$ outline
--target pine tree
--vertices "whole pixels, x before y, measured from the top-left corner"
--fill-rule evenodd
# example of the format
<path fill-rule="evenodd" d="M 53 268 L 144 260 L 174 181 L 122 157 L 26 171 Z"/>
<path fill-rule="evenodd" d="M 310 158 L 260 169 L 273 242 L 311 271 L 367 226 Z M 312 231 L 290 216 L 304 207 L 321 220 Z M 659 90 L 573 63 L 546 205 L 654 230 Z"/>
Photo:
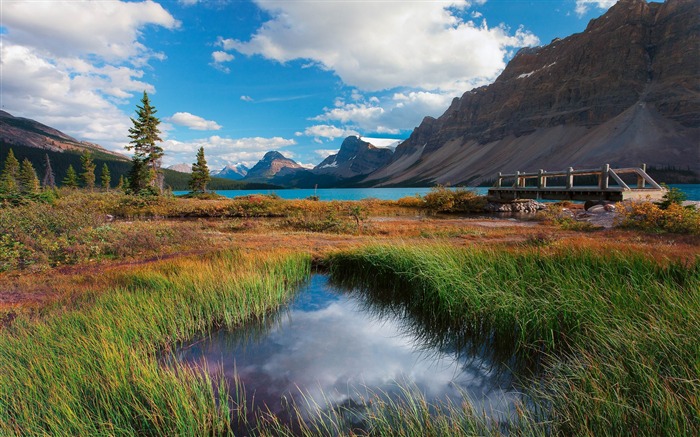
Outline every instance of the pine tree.
<path fill-rule="evenodd" d="M 116 189 L 119 190 L 124 190 L 127 185 L 128 185 L 126 181 L 125 180 L 123 175 L 120 175 Z"/>
<path fill-rule="evenodd" d="M 42 183 L 44 188 L 53 188 L 56 186 L 55 179 L 55 175 L 52 169 L 50 159 L 47 153 L 46 155 L 45 153 L 44 168 L 45 171 L 44 176 Z"/>
<path fill-rule="evenodd" d="M 107 189 L 111 188 L 110 187 L 111 179 L 111 174 L 109 169 L 106 163 L 104 163 L 102 168 L 101 175 L 101 180 L 102 188 Z"/>
<path fill-rule="evenodd" d="M 19 162 L 16 158 L 12 149 L 10 147 L 4 166 L 2 173 L 0 176 L 0 192 L 8 194 L 15 194 L 19 192 L 20 188 L 18 177 L 19 179 L 20 166 Z"/>
<path fill-rule="evenodd" d="M 65 178 L 62 181 L 62 185 L 69 188 L 74 188 L 78 187 L 78 176 L 75 170 L 72 165 L 69 165 Z"/>
<path fill-rule="evenodd" d="M 91 190 L 95 188 L 95 173 L 96 165 L 93 160 L 92 152 L 86 150 L 81 156 L 81 160 L 82 172 L 80 177 L 85 187 Z"/>
<path fill-rule="evenodd" d="M 26 157 L 22 162 L 20 169 L 19 176 L 19 180 L 20 192 L 24 194 L 37 194 L 40 189 L 40 185 L 38 177 L 34 168 L 30 161 Z"/>
<path fill-rule="evenodd" d="M 127 151 L 133 149 L 134 153 L 132 161 L 133 167 L 129 178 L 132 191 L 138 193 L 149 187 L 154 187 L 158 192 L 162 191 L 162 174 L 160 170 L 163 149 L 157 143 L 162 141 L 158 127 L 160 120 L 155 116 L 156 110 L 150 103 L 147 93 L 144 91 L 140 106 L 137 105 L 137 119 L 131 118 L 133 126 L 129 131 L 130 144 L 126 146 Z"/>
<path fill-rule="evenodd" d="M 204 148 L 200 147 L 196 156 L 197 161 L 192 166 L 191 178 L 188 185 L 193 192 L 206 192 L 206 186 L 210 179 L 210 174 L 204 154 Z"/>

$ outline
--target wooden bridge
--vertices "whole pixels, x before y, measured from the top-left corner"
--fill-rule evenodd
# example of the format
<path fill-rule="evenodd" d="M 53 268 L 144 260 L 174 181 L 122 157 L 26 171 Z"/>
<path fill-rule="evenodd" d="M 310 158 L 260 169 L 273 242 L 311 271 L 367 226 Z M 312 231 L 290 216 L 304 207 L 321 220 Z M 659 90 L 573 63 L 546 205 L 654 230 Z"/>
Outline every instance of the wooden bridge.
<path fill-rule="evenodd" d="M 490 200 L 505 202 L 520 199 L 576 200 L 621 201 L 630 199 L 651 200 L 660 200 L 667 191 L 654 181 L 646 172 L 646 164 L 639 168 L 627 168 L 611 169 L 608 163 L 597 169 L 574 170 L 571 166 L 567 170 L 559 171 L 517 172 L 513 174 L 503 174 L 499 172 L 495 185 L 488 190 L 488 196 Z M 589 183 L 597 177 L 597 185 L 575 185 L 575 179 L 582 176 L 586 178 Z M 636 174 L 636 183 L 631 188 L 620 175 Z M 560 185 L 551 184 L 553 178 L 557 178 Z M 507 185 L 511 180 L 513 185 Z"/>

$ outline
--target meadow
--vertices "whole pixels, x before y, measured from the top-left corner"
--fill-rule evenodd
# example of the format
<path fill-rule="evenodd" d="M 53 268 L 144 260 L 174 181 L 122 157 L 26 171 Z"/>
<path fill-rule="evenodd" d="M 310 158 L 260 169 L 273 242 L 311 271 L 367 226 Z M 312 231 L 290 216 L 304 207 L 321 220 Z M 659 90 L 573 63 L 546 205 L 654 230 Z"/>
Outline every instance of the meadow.
<path fill-rule="evenodd" d="M 0 209 L 0 435 L 227 435 L 243 430 L 249 435 L 695 435 L 700 433 L 700 261 L 697 235 L 641 225 L 640 212 L 624 217 L 635 226 L 611 229 L 572 229 L 561 223 L 556 212 L 530 223 L 443 214 L 455 208 L 462 214 L 482 200 L 463 195 L 381 201 L 346 202 L 286 201 L 268 196 L 228 199 L 137 198 L 113 193 L 65 192 L 48 202 L 28 202 Z M 289 298 L 314 268 L 328 270 L 335 281 L 363 290 L 370 295 L 400 304 L 421 323 L 461 334 L 470 348 L 488 351 L 519 374 L 526 389 L 523 405 L 511 421 L 497 424 L 468 404 L 441 406 L 438 412 L 407 386 L 404 398 L 389 401 L 377 394 L 358 428 L 344 410 L 321 410 L 315 421 L 286 425 L 263 413 L 254 421 L 245 420 L 245 387 L 231 386 L 185 367 L 163 365 L 162 361 L 179 343 L 221 327 L 234 329 L 250 319 L 263 319 Z"/>

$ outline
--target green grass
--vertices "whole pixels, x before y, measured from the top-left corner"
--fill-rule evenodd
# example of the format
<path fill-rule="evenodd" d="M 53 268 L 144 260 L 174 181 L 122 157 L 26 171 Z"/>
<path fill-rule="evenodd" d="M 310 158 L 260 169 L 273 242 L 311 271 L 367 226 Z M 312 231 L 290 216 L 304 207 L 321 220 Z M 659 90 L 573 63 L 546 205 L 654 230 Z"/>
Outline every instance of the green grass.
<path fill-rule="evenodd" d="M 334 254 L 329 263 L 334 280 L 365 288 L 373 295 L 400 303 L 420 322 L 471 338 L 474 347 L 493 351 L 494 357 L 508 361 L 517 370 L 537 363 L 536 382 L 529 386 L 527 402 L 535 403 L 533 409 L 518 408 L 513 419 L 500 424 L 474 410 L 466 399 L 462 404 L 430 405 L 409 386 L 398 400 L 371 393 L 361 414 L 363 427 L 351 429 L 359 410 L 319 408 L 314 421 L 287 425 L 261 411 L 251 423 L 246 418 L 245 387 L 209 378 L 206 372 L 176 365 L 167 366 L 160 360 L 182 342 L 220 326 L 233 328 L 254 317 L 264 317 L 289 298 L 292 287 L 310 274 L 310 256 L 270 252 L 262 257 L 227 251 L 198 258 L 183 258 L 115 274 L 111 289 L 88 293 L 60 303 L 31 318 L 22 314 L 0 333 L 0 435 L 227 435 L 240 428 L 248 435 L 374 435 L 378 436 L 565 435 L 698 435 L 700 403 L 700 261 L 658 263 L 639 255 L 603 254 L 565 249 L 553 253 L 522 249 L 518 252 L 462 249 L 436 245 L 417 248 L 401 246 L 372 246 Z"/>
<path fill-rule="evenodd" d="M 231 415 L 226 400 L 227 390 L 214 391 L 212 382 L 204 375 L 182 368 L 169 369 L 159 364 L 158 354 L 176 344 L 218 326 L 233 327 L 252 317 L 261 317 L 288 299 L 290 289 L 309 274 L 310 261 L 308 256 L 274 254 L 262 261 L 236 252 L 223 252 L 199 260 L 187 259 L 162 263 L 157 268 L 149 267 L 115 277 L 115 288 L 79 298 L 73 309 L 56 309 L 40 321 L 17 318 L 10 328 L 0 332 L 0 435 L 207 435 L 228 433 Z"/>
<path fill-rule="evenodd" d="M 530 395 L 539 407 L 539 413 L 531 413 L 533 421 L 552 421 L 552 433 L 567 435 L 697 435 L 700 431 L 700 341 L 700 260 L 691 263 L 667 262 L 661 265 L 640 255 L 605 254 L 566 250 L 548 256 L 535 250 L 519 253 L 459 249 L 441 246 L 422 248 L 375 246 L 337 254 L 330 258 L 332 278 L 349 285 L 383 289 L 428 323 L 451 326 L 469 336 L 477 347 L 482 346 L 503 361 L 515 356 L 517 369 L 538 362 L 541 384 L 534 384 Z"/>

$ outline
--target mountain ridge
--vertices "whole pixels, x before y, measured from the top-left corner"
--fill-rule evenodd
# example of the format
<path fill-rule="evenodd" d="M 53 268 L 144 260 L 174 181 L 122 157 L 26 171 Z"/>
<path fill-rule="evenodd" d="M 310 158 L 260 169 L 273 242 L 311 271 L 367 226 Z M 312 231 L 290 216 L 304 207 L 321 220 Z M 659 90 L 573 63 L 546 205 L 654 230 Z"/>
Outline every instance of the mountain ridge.
<path fill-rule="evenodd" d="M 668 0 L 664 3 L 647 3 L 643 0 L 621 0 L 602 16 L 591 21 L 584 32 L 553 41 L 546 46 L 520 49 L 493 84 L 471 90 L 453 100 L 449 108 L 438 118 L 426 117 L 409 138 L 398 146 L 391 163 L 367 177 L 363 182 L 370 185 L 385 186 L 408 184 L 461 183 L 476 185 L 494 177 L 497 172 L 532 171 L 542 168 L 554 170 L 569 167 L 596 167 L 604 163 L 627 166 L 645 163 L 655 166 L 679 166 L 700 173 L 700 84 L 697 76 L 700 71 L 700 3 L 693 0 Z"/>

